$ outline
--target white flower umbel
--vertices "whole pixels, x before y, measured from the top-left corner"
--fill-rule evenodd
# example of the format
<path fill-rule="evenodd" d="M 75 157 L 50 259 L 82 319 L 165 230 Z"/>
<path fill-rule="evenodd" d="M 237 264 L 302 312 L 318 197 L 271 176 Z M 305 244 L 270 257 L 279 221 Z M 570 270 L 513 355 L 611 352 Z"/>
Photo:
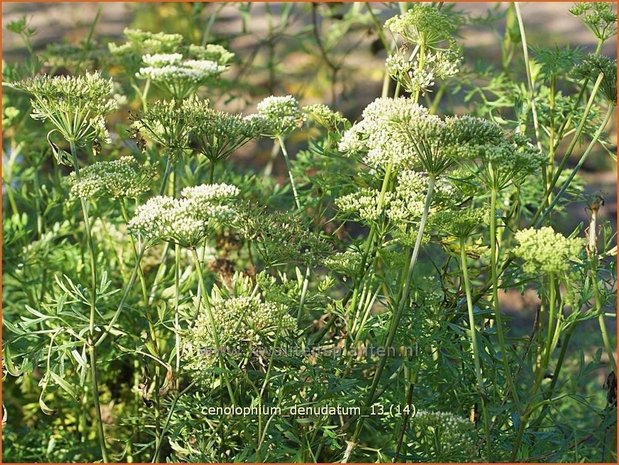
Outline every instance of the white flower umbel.
<path fill-rule="evenodd" d="M 148 80 L 158 86 L 171 97 L 175 99 L 184 99 L 196 92 L 198 88 L 206 84 L 213 83 L 225 71 L 229 68 L 229 63 L 234 55 L 221 46 L 208 45 L 204 46 L 191 45 L 177 48 L 173 53 L 162 53 L 146 54 L 142 56 L 142 63 L 146 66 L 141 66 L 136 74 L 138 78 Z"/>
<path fill-rule="evenodd" d="M 214 228 L 230 220 L 234 215 L 234 210 L 230 203 L 240 193 L 235 186 L 220 184 L 216 185 L 200 186 L 182 189 L 182 198 L 175 198 L 164 196 L 159 196 L 152 198 L 143 205 L 137 208 L 135 216 L 128 225 L 130 231 L 153 243 L 162 241 L 178 244 L 184 247 L 195 248 Z"/>
<path fill-rule="evenodd" d="M 302 126 L 306 118 L 299 105 L 299 102 L 292 96 L 289 95 L 285 96 L 271 96 L 266 98 L 257 105 L 257 114 L 265 120 L 267 126 L 264 134 L 274 138 L 279 137 L 284 137 L 296 129 Z"/>
<path fill-rule="evenodd" d="M 79 143 L 109 141 L 109 137 L 105 123 L 104 116 L 117 109 L 123 98 L 114 93 L 114 86 L 112 80 L 103 78 L 99 72 L 85 74 L 81 76 L 54 76 L 40 75 L 12 84 L 16 88 L 32 94 L 32 118 L 50 122 L 67 142 Z"/>
<path fill-rule="evenodd" d="M 70 173 L 71 196 L 91 198 L 101 196 L 109 196 L 115 198 L 129 197 L 134 198 L 147 191 L 155 174 L 153 170 L 140 166 L 133 157 L 126 156 L 117 160 L 98 162 L 81 169 L 79 181 L 74 173 Z"/>

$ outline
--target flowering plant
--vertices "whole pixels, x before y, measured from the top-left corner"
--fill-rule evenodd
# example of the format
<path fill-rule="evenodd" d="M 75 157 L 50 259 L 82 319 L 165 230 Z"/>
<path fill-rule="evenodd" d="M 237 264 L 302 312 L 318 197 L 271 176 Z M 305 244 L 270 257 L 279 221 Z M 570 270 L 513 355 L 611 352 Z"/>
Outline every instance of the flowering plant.
<path fill-rule="evenodd" d="M 616 163 L 610 131 L 617 101 L 616 60 L 602 53 L 616 34 L 616 14 L 611 3 L 580 3 L 562 10 L 579 43 L 564 47 L 529 18 L 539 5 L 504 4 L 479 16 L 472 7 L 445 3 L 353 4 L 155 4 L 134 6 L 134 23 L 150 31 L 126 28 L 120 41 L 107 44 L 94 31 L 78 43 L 55 43 L 39 54 L 27 19 L 6 25 L 24 43 L 27 59 L 3 64 L 3 261 L 3 460 L 10 462 L 304 462 L 616 462 L 616 337 L 608 328 L 616 316 L 616 225 L 605 216 L 613 207 L 594 174 Z M 492 26 L 500 38 L 497 57 L 472 45 L 473 31 Z"/>

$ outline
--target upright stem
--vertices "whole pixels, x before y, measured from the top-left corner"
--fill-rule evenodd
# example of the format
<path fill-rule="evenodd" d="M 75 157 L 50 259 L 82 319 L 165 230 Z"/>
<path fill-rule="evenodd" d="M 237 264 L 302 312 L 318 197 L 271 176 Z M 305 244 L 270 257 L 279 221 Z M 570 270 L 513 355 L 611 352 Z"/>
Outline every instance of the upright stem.
<path fill-rule="evenodd" d="M 296 208 L 300 210 L 301 206 L 299 200 L 296 185 L 292 174 L 289 157 L 288 153 L 285 146 L 284 139 L 280 136 L 278 136 L 277 139 L 282 151 L 286 165 L 294 197 Z"/>
<path fill-rule="evenodd" d="M 403 284 L 400 297 L 396 311 L 392 315 L 389 326 L 388 333 L 385 343 L 385 347 L 389 348 L 393 343 L 401 317 L 408 301 L 414 268 L 417 261 L 430 208 L 436 179 L 433 174 L 428 176 L 428 186 L 422 215 L 420 221 L 416 239 L 407 270 L 406 278 Z M 365 405 L 369 409 L 376 399 L 374 397 L 388 358 L 384 356 L 380 358 Z M 356 428 L 345 452 L 342 462 L 347 462 L 357 444 L 358 439 L 363 427 L 365 417 L 360 417 L 357 422 Z"/>
<path fill-rule="evenodd" d="M 490 463 L 492 460 L 492 448 L 488 413 L 483 385 L 483 378 L 480 360 L 476 329 L 471 289 L 468 271 L 466 251 L 465 246 L 466 240 L 461 238 L 460 243 L 461 255 L 460 253 L 461 267 L 466 297 L 470 331 L 470 336 L 472 347 L 477 384 L 477 388 L 480 396 L 485 436 L 486 434 L 487 459 Z"/>
<path fill-rule="evenodd" d="M 93 395 L 93 401 L 96 417 L 96 424 L 100 448 L 103 461 L 108 462 L 107 452 L 101 411 L 99 399 L 98 379 L 96 367 L 95 332 L 96 303 L 97 293 L 97 282 L 96 255 L 88 210 L 88 206 L 85 199 L 80 196 L 80 200 L 85 226 L 88 246 L 90 254 L 90 268 L 91 286 L 88 347 L 91 366 L 91 379 Z M 80 174 L 75 141 L 69 141 L 72 158 L 77 180 L 80 181 Z"/>
<path fill-rule="evenodd" d="M 527 83 L 533 121 L 537 145 L 540 151 L 543 151 L 540 138 L 539 125 L 534 93 L 534 87 L 532 74 L 528 54 L 528 48 L 524 26 L 518 2 L 514 2 L 515 13 L 516 15 L 519 27 L 522 45 L 525 64 L 525 68 L 527 77 Z"/>
<path fill-rule="evenodd" d="M 519 452 L 527 425 L 531 416 L 537 407 L 533 404 L 535 397 L 543 382 L 545 373 L 550 361 L 550 353 L 553 347 L 554 326 L 554 322 L 556 310 L 556 284 L 554 275 L 551 273 L 548 278 L 549 287 L 548 294 L 548 321 L 546 346 L 537 372 L 532 390 L 528 393 L 528 400 L 525 408 L 520 420 L 520 424 L 517 431 L 515 443 L 512 452 L 511 461 L 516 460 Z"/>
<path fill-rule="evenodd" d="M 492 188 L 491 192 L 489 222 L 490 236 L 491 274 L 492 302 L 496 320 L 496 329 L 500 348 L 502 352 L 502 358 L 505 376 L 514 401 L 518 409 L 520 403 L 509 363 L 507 346 L 505 339 L 504 325 L 500 308 L 498 294 L 498 284 L 497 263 L 498 259 L 497 240 L 497 223 L 496 219 L 497 199 L 498 194 L 496 188 Z"/>
<path fill-rule="evenodd" d="M 373 246 L 376 238 L 377 230 L 377 226 L 373 224 L 364 244 L 364 248 L 360 263 L 357 269 L 355 279 L 353 286 L 353 292 L 350 305 L 348 305 L 348 312 L 352 314 L 356 314 L 357 306 L 359 295 L 364 279 L 363 279 L 367 271 L 366 268 L 367 261 Z M 391 180 L 393 168 L 393 164 L 391 162 L 387 167 L 383 181 L 380 194 L 378 201 L 378 210 L 382 211 L 387 191 Z"/>
<path fill-rule="evenodd" d="M 148 299 L 148 292 L 145 278 L 140 265 L 141 260 L 138 253 L 137 248 L 134 237 L 131 235 L 129 235 L 133 253 L 137 264 L 139 277 L 143 296 L 144 302 L 147 303 Z M 128 212 L 125 203 L 124 199 L 120 199 L 121 213 L 126 224 L 129 222 Z"/>
<path fill-rule="evenodd" d="M 208 296 L 204 280 L 203 272 L 197 252 L 195 248 L 191 249 L 196 269 L 198 274 L 199 286 L 201 288 L 202 294 L 207 301 L 205 306 L 209 323 L 218 354 L 219 364 L 222 371 L 222 376 L 233 404 L 236 405 L 235 397 L 228 377 L 225 371 L 223 355 L 223 349 L 220 343 L 220 340 L 211 306 L 208 302 Z M 200 306 L 200 302 L 198 302 L 198 306 Z"/>
<path fill-rule="evenodd" d="M 582 167 L 587 158 L 592 150 L 615 111 L 615 107 L 610 105 L 602 123 L 598 128 L 587 148 L 574 168 L 568 177 L 563 183 L 560 189 L 548 207 L 540 217 L 537 223 L 542 223 L 549 213 L 551 212 L 570 185 L 574 178 Z M 553 185 L 550 187 L 554 187 L 554 183 Z"/>
<path fill-rule="evenodd" d="M 178 388 L 178 375 L 180 371 L 180 354 L 181 348 L 179 315 L 180 297 L 180 246 L 175 243 L 175 295 L 174 318 L 175 340 L 175 359 L 176 363 L 175 367 L 177 386 Z"/>
<path fill-rule="evenodd" d="M 213 184 L 214 182 L 215 166 L 215 162 L 211 161 L 210 165 L 209 174 L 209 184 Z"/>

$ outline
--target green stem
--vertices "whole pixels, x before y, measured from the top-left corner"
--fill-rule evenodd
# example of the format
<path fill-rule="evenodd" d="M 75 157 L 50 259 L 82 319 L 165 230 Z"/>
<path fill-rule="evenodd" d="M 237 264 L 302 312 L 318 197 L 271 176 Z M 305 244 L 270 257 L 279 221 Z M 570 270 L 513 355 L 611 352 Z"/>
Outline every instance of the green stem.
<path fill-rule="evenodd" d="M 367 273 L 366 267 L 367 261 L 372 250 L 377 233 L 377 228 L 376 224 L 372 224 L 367 238 L 364 244 L 364 248 L 360 263 L 357 269 L 353 286 L 353 292 L 350 305 L 348 305 L 348 314 L 356 315 L 359 296 L 364 280 L 364 277 Z M 382 211 L 384 204 L 388 188 L 391 181 L 393 166 L 391 162 L 387 167 L 381 188 L 381 190 L 378 201 L 378 211 Z"/>
<path fill-rule="evenodd" d="M 533 387 L 528 396 L 528 401 L 525 409 L 520 421 L 513 450 L 512 451 L 511 461 L 515 461 L 521 446 L 525 430 L 529 420 L 536 408 L 533 404 L 536 395 L 540 388 L 550 361 L 550 354 L 553 348 L 554 328 L 554 324 L 556 309 L 556 284 L 554 275 L 551 273 L 548 278 L 549 289 L 548 304 L 548 313 L 546 345 L 541 362 L 538 369 Z"/>
<path fill-rule="evenodd" d="M 146 248 L 144 245 L 138 255 L 131 275 L 129 281 L 126 286 L 122 297 L 116 310 L 110 321 L 100 336 L 95 343 L 95 347 L 97 347 L 103 343 L 112 330 L 124 307 L 125 303 L 138 275 L 138 270 L 140 267 L 141 260 L 145 252 Z"/>
<path fill-rule="evenodd" d="M 91 288 L 90 305 L 89 328 L 89 351 L 91 366 L 91 378 L 93 394 L 93 400 L 96 417 L 96 425 L 98 434 L 99 444 L 103 461 L 108 462 L 107 451 L 101 411 L 99 397 L 98 379 L 96 366 L 95 335 L 96 302 L 97 294 L 97 282 L 96 253 L 91 230 L 91 226 L 87 203 L 84 197 L 80 196 L 80 200 L 86 232 L 88 246 L 90 254 L 90 266 Z M 80 177 L 79 165 L 77 157 L 77 150 L 75 141 L 70 140 L 69 144 L 76 176 L 79 183 Z"/>
<path fill-rule="evenodd" d="M 591 262 L 592 263 L 590 271 L 594 297 L 595 310 L 598 315 L 598 322 L 602 337 L 603 345 L 609 359 L 609 363 L 612 371 L 616 373 L 616 366 L 615 353 L 612 347 L 607 329 L 602 306 L 602 303 L 597 275 L 597 255 L 595 255 Z"/>
<path fill-rule="evenodd" d="M 209 174 L 209 184 L 213 184 L 214 183 L 215 167 L 215 162 L 211 161 L 210 165 Z"/>
<path fill-rule="evenodd" d="M 531 102 L 531 110 L 533 119 L 534 129 L 538 150 L 543 151 L 540 138 L 539 125 L 534 93 L 534 86 L 530 63 L 528 55 L 528 47 L 524 25 L 518 2 L 514 2 L 515 12 L 519 27 L 527 78 L 527 82 L 530 104 Z"/>
<path fill-rule="evenodd" d="M 205 283 L 202 269 L 196 248 L 191 249 L 196 269 L 198 274 L 199 286 L 201 289 L 202 295 L 206 301 L 205 307 L 214 342 L 215 342 L 217 353 L 218 351 L 219 364 L 222 371 L 221 375 L 223 378 L 233 405 L 236 405 L 234 393 L 225 369 L 223 349 L 220 343 L 219 335 L 212 310 L 211 306 L 208 301 L 208 296 Z M 200 307 L 200 300 L 197 305 Z"/>
<path fill-rule="evenodd" d="M 178 388 L 178 375 L 180 372 L 180 355 L 181 349 L 180 326 L 179 316 L 180 298 L 180 246 L 175 243 L 175 293 L 174 316 L 175 344 L 175 358 L 176 364 L 175 368 L 177 383 Z"/>
<path fill-rule="evenodd" d="M 511 391 L 512 397 L 518 409 L 520 403 L 509 363 L 508 353 L 505 337 L 504 325 L 498 297 L 498 285 L 497 262 L 498 258 L 497 241 L 497 223 L 496 219 L 497 201 L 497 190 L 492 187 L 491 192 L 489 222 L 490 236 L 491 274 L 492 304 L 496 320 L 496 330 L 502 355 L 504 370 L 509 389 Z"/>
<path fill-rule="evenodd" d="M 551 212 L 570 185 L 573 180 L 585 162 L 601 135 L 606 126 L 614 114 L 615 110 L 615 106 L 610 106 L 608 109 L 603 121 L 597 130 L 587 148 L 574 168 L 567 179 L 563 183 L 559 191 L 548 207 L 541 216 L 537 222 L 541 224 L 550 212 Z M 553 183 L 553 187 L 557 183 Z"/>
<path fill-rule="evenodd" d="M 283 137 L 279 136 L 278 135 L 277 139 L 282 151 L 286 165 L 290 182 L 294 197 L 296 208 L 300 210 L 301 208 L 295 181 L 292 174 L 290 162 L 288 153 L 286 149 Z"/>
<path fill-rule="evenodd" d="M 427 192 L 422 215 L 420 221 L 416 239 L 409 263 L 406 278 L 403 284 L 401 294 L 396 311 L 392 315 L 389 326 L 388 333 L 384 346 L 389 348 L 393 343 L 401 317 L 408 301 L 414 268 L 416 264 L 422 241 L 425 228 L 429 214 L 435 183 L 435 177 L 429 174 Z M 375 394 L 387 361 L 387 357 L 383 356 L 379 361 L 365 406 L 369 409 L 375 400 Z M 343 462 L 347 462 L 356 446 L 357 441 L 364 425 L 365 417 L 360 417 L 357 422 L 356 428 L 345 452 Z"/>
<path fill-rule="evenodd" d="M 148 300 L 148 292 L 145 277 L 141 268 L 140 264 L 140 260 L 135 240 L 132 234 L 129 235 L 133 254 L 137 264 L 138 264 L 138 274 L 140 281 L 143 297 L 145 304 Z M 125 199 L 120 199 L 121 213 L 126 224 L 129 222 L 128 212 L 125 203 Z"/>
<path fill-rule="evenodd" d="M 547 189 L 541 204 L 532 221 L 535 224 L 545 207 L 559 178 L 561 173 L 570 157 L 584 130 L 588 115 L 591 110 L 596 95 L 604 75 L 600 73 L 595 83 L 590 97 L 584 110 L 581 120 L 569 145 Z M 550 209 L 549 207 L 544 213 L 546 214 Z"/>
<path fill-rule="evenodd" d="M 476 378 L 477 382 L 477 388 L 480 396 L 485 436 L 486 434 L 487 458 L 488 462 L 492 462 L 492 446 L 490 433 L 489 418 L 486 403 L 482 372 L 476 331 L 474 311 L 470 281 L 468 273 L 466 250 L 466 239 L 460 239 L 460 252 L 461 268 L 465 290 L 467 305 L 470 331 L 469 334 L 471 340 Z"/>

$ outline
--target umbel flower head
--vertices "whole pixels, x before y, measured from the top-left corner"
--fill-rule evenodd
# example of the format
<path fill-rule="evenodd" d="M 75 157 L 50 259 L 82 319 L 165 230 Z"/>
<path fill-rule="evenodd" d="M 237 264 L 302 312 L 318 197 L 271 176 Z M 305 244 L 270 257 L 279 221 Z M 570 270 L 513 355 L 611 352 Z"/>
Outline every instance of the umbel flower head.
<path fill-rule="evenodd" d="M 240 194 L 237 187 L 225 184 L 211 184 L 184 188 L 181 192 L 182 197 L 178 199 L 165 196 L 153 197 L 143 205 L 137 208 L 134 218 L 129 222 L 128 227 L 131 232 L 142 237 L 146 240 L 155 243 L 160 241 L 173 243 L 189 248 L 196 247 L 209 233 L 219 226 L 227 223 L 234 217 L 235 212 L 231 205 L 232 200 Z"/>
<path fill-rule="evenodd" d="M 123 34 L 126 39 L 126 43 L 119 45 L 110 42 L 108 46 L 111 53 L 115 56 L 137 60 L 141 60 L 141 56 L 148 54 L 173 53 L 181 48 L 183 41 L 183 36 L 179 34 L 170 34 L 161 32 L 154 33 L 137 29 L 125 28 Z"/>
<path fill-rule="evenodd" d="M 391 77 L 401 84 L 405 91 L 413 94 L 417 92 L 426 93 L 430 91 L 436 80 L 446 80 L 454 76 L 458 73 L 460 63 L 462 59 L 461 50 L 455 46 L 449 49 L 437 51 L 426 51 L 424 55 L 423 59 L 417 55 L 413 56 L 412 59 L 407 56 L 407 50 L 405 49 L 388 56 L 386 63 L 386 68 Z"/>
<path fill-rule="evenodd" d="M 431 5 L 415 4 L 405 13 L 387 20 L 384 26 L 394 34 L 403 38 L 406 43 L 401 49 L 387 58 L 386 65 L 387 70 L 392 77 L 402 85 L 404 89 L 413 94 L 425 93 L 429 91 L 437 79 L 445 80 L 455 75 L 462 59 L 462 51 L 453 38 L 460 23 L 460 17 Z"/>
<path fill-rule="evenodd" d="M 308 265 L 314 265 L 321 261 L 323 257 L 330 254 L 331 250 L 327 242 L 317 234 L 311 232 L 307 224 L 296 214 L 278 211 L 271 212 L 260 206 L 248 204 L 242 208 L 237 225 L 240 237 L 250 241 L 255 246 L 264 262 L 271 266 L 296 263 Z"/>
<path fill-rule="evenodd" d="M 604 97 L 611 105 L 616 106 L 617 102 L 617 60 L 601 55 L 590 54 L 583 61 L 574 67 L 572 75 L 578 79 L 583 79 L 587 78 L 592 81 L 596 81 L 601 72 L 603 76 L 600 86 L 600 89 Z"/>
<path fill-rule="evenodd" d="M 262 301 L 261 296 L 239 296 L 213 299 L 211 310 L 218 335 L 219 347 L 227 360 L 232 360 L 240 366 L 251 364 L 256 368 L 264 366 L 270 355 L 267 351 L 274 347 L 277 337 L 281 346 L 296 330 L 296 322 L 288 313 L 284 306 Z M 198 318 L 195 325 L 189 330 L 184 342 L 184 356 L 189 370 L 197 373 L 199 378 L 207 382 L 212 379 L 213 371 L 219 359 L 218 348 L 213 336 L 213 329 L 207 316 L 203 313 Z"/>
<path fill-rule="evenodd" d="M 66 141 L 83 144 L 88 142 L 103 141 L 108 141 L 109 137 L 105 124 L 104 116 L 118 108 L 122 99 L 114 93 L 114 88 L 112 80 L 102 78 L 99 72 L 77 76 L 54 76 L 40 75 L 12 84 L 16 88 L 31 94 L 32 98 L 31 102 L 33 110 L 32 118 L 51 122 Z"/>
<path fill-rule="evenodd" d="M 397 175 L 397 183 L 393 192 L 387 192 L 381 209 L 379 205 L 380 190 L 372 188 L 364 188 L 357 191 L 337 198 L 335 203 L 339 210 L 366 224 L 370 224 L 384 214 L 394 226 L 401 230 L 405 231 L 421 217 L 428 188 L 428 176 L 424 173 L 411 170 L 404 170 Z M 451 185 L 442 179 L 438 179 L 436 183 L 434 190 L 432 211 L 434 215 L 438 209 L 444 208 L 444 204 L 450 202 L 454 194 Z"/>
<path fill-rule="evenodd" d="M 433 49 L 438 49 L 442 42 L 451 41 L 459 23 L 458 17 L 440 10 L 436 6 L 420 4 L 413 4 L 406 13 L 388 19 L 385 23 L 385 28 L 389 29 L 391 32 L 400 36 L 406 41 L 412 44 Z"/>
<path fill-rule="evenodd" d="M 302 126 L 306 118 L 300 107 L 299 102 L 292 96 L 288 95 L 286 96 L 271 96 L 266 98 L 257 105 L 257 117 L 263 119 L 265 123 L 265 130 L 264 135 L 272 138 L 285 137 L 296 129 Z"/>
<path fill-rule="evenodd" d="M 71 196 L 89 198 L 103 196 L 107 196 L 115 198 L 121 198 L 125 197 L 136 198 L 141 194 L 149 190 L 155 171 L 151 169 L 144 169 L 132 156 L 126 156 L 117 160 L 98 162 L 81 169 L 79 181 L 75 173 L 71 173 L 69 180 L 71 184 Z"/>
<path fill-rule="evenodd" d="M 362 154 L 364 163 L 372 168 L 386 170 L 390 165 L 397 171 L 410 170 L 423 171 L 436 177 L 452 166 L 454 162 L 463 158 L 470 158 L 480 153 L 480 147 L 490 147 L 506 140 L 503 132 L 498 126 L 481 119 L 466 117 L 450 117 L 443 120 L 437 116 L 428 114 L 428 110 L 407 98 L 379 98 L 366 107 L 363 113 L 363 119 L 344 134 L 339 145 L 339 150 L 349 154 Z"/>
<path fill-rule="evenodd" d="M 580 18 L 587 27 L 592 31 L 596 38 L 604 41 L 617 34 L 617 13 L 613 9 L 612 2 L 577 2 L 570 9 L 570 13 Z"/>
<path fill-rule="evenodd" d="M 146 111 L 134 117 L 133 128 L 137 137 L 149 139 L 163 147 L 174 160 L 189 146 L 189 133 L 196 122 L 197 112 L 207 106 L 207 102 L 200 101 L 196 96 L 185 100 L 159 100 L 149 105 Z"/>
<path fill-rule="evenodd" d="M 194 114 L 189 137 L 192 146 L 209 159 L 213 163 L 226 159 L 232 153 L 251 140 L 263 134 L 266 124 L 264 120 L 260 118 L 243 117 L 237 114 L 232 114 L 210 108 L 207 101 L 195 101 L 193 106 Z"/>
<path fill-rule="evenodd" d="M 436 462 L 455 462 L 462 461 L 477 453 L 475 442 L 475 433 L 473 424 L 465 418 L 449 412 L 421 410 L 421 408 L 411 420 L 411 427 L 415 446 L 419 448 L 417 454 L 422 454 L 424 460 Z"/>
<path fill-rule="evenodd" d="M 561 234 L 556 232 L 550 227 L 543 227 L 539 229 L 531 228 L 519 231 L 514 235 L 519 245 L 513 250 L 514 255 L 520 258 L 524 261 L 523 269 L 526 273 L 535 274 L 541 273 L 552 274 L 567 272 L 570 267 L 570 262 L 577 260 L 578 256 L 583 248 L 583 240 L 578 238 L 567 238 Z"/>
<path fill-rule="evenodd" d="M 153 54 L 144 55 L 142 59 L 145 66 L 141 67 L 136 75 L 139 79 L 148 79 L 165 92 L 170 97 L 176 99 L 184 99 L 196 92 L 198 88 L 208 83 L 212 83 L 218 77 L 228 68 L 227 62 L 229 58 L 222 53 L 216 54 L 207 54 L 206 48 L 201 56 L 211 56 L 226 61 L 225 63 L 204 58 L 197 59 L 184 57 L 181 53 Z"/>
<path fill-rule="evenodd" d="M 488 211 L 482 208 L 465 208 L 457 210 L 451 209 L 442 211 L 430 217 L 430 223 L 429 228 L 442 235 L 447 235 L 457 239 L 465 239 L 471 236 L 474 232 L 482 227 L 488 221 Z"/>
<path fill-rule="evenodd" d="M 307 116 L 310 121 L 312 121 L 321 126 L 329 131 L 339 131 L 347 129 L 350 127 L 350 122 L 339 112 L 334 111 L 324 104 L 314 104 L 303 107 L 303 111 Z"/>
<path fill-rule="evenodd" d="M 407 98 L 378 98 L 368 105 L 362 113 L 362 120 L 354 124 L 349 130 L 345 132 L 338 146 L 339 150 L 349 155 L 358 154 L 363 155 L 363 162 L 372 168 L 385 170 L 391 164 L 397 169 L 410 168 L 416 158 L 416 153 L 409 141 L 409 137 L 403 127 L 405 122 L 413 123 L 427 119 L 438 121 L 438 117 L 428 115 L 427 109 Z"/>
<path fill-rule="evenodd" d="M 521 134 L 504 132 L 497 124 L 484 119 L 467 116 L 448 118 L 446 121 L 448 129 L 447 136 L 453 152 L 453 156 L 462 161 L 470 161 L 475 164 L 478 177 L 486 187 L 499 191 L 511 184 L 519 184 L 528 176 L 540 170 L 546 162 L 546 158 L 536 147 L 532 145 L 527 137 Z"/>

